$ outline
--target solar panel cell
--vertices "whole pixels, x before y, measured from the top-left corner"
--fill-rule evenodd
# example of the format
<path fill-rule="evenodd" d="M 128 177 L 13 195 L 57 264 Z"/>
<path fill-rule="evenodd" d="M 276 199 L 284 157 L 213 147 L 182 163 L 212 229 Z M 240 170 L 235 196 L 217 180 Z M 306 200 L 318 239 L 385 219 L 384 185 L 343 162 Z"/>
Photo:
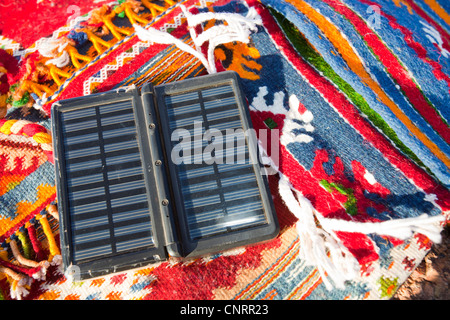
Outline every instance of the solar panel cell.
<path fill-rule="evenodd" d="M 63 139 L 65 164 L 69 195 L 68 199 L 72 230 L 72 240 L 74 248 L 74 262 L 78 263 L 90 259 L 96 259 L 128 250 L 133 250 L 137 247 L 153 246 L 152 229 L 150 218 L 146 184 L 144 179 L 141 156 L 137 139 L 137 131 L 132 102 L 129 100 L 100 106 L 70 110 L 62 113 L 63 123 L 61 129 L 66 133 Z"/>
<path fill-rule="evenodd" d="M 140 95 L 137 89 L 118 90 L 59 102 L 52 107 L 53 130 L 60 216 L 60 229 L 63 259 L 65 268 L 75 265 L 80 267 L 82 279 L 105 274 L 173 256 L 195 256 L 271 238 L 277 233 L 277 225 L 266 182 L 261 175 L 255 144 L 245 132 L 251 126 L 235 74 L 225 72 L 220 74 L 154 87 L 145 84 Z M 179 159 L 171 158 L 178 153 Z"/>
<path fill-rule="evenodd" d="M 259 190 L 253 166 L 241 167 L 235 161 L 250 163 L 248 149 L 246 145 L 242 122 L 232 86 L 227 85 L 164 96 L 169 118 L 169 126 L 172 134 L 177 129 L 191 130 L 196 122 L 202 124 L 202 133 L 211 128 L 217 131 L 223 136 L 222 145 L 217 144 L 213 155 L 194 151 L 194 142 L 189 141 L 179 145 L 184 150 L 190 147 L 191 161 L 177 166 L 177 173 L 182 183 L 182 197 L 188 217 L 188 224 L 191 240 L 228 232 L 233 228 L 237 229 L 267 222 L 265 216 L 259 195 Z M 233 160 L 230 168 L 234 173 L 223 176 L 218 163 L 210 163 L 211 159 L 219 160 L 220 164 L 228 154 L 227 160 Z M 249 205 L 243 214 L 229 213 L 227 207 L 249 202 Z M 203 137 L 200 146 L 210 143 Z M 246 174 L 242 179 L 242 168 L 247 169 Z"/>

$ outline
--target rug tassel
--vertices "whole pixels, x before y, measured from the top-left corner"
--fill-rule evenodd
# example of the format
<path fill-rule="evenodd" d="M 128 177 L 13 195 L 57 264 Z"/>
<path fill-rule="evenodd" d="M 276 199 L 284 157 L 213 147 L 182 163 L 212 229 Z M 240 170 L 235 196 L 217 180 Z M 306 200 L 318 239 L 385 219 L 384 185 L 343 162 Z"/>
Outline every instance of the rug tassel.
<path fill-rule="evenodd" d="M 215 58 L 214 52 L 216 47 L 222 44 L 233 42 L 249 43 L 251 31 L 257 31 L 257 25 L 262 25 L 262 21 L 261 18 L 253 7 L 250 8 L 246 16 L 235 13 L 223 13 L 207 12 L 195 14 L 191 14 L 184 5 L 179 5 L 187 19 L 187 20 L 191 37 L 199 53 L 201 50 L 201 46 L 208 41 L 208 49 L 207 53 L 208 63 L 211 69 L 211 73 L 216 73 Z M 197 35 L 195 31 L 196 26 L 211 20 L 226 22 L 223 24 L 217 24 L 203 31 L 201 34 Z"/>
<path fill-rule="evenodd" d="M 14 299 L 20 300 L 24 297 L 30 292 L 24 288 L 23 284 L 25 283 L 26 276 L 16 272 L 10 268 L 6 267 L 7 266 L 2 265 L 2 261 L 6 261 L 8 258 L 8 254 L 2 245 L 0 252 L 0 273 L 3 273 L 7 280 L 10 285 L 9 291 L 9 295 Z"/>
<path fill-rule="evenodd" d="M 170 44 L 176 45 L 179 49 L 188 53 L 198 58 L 207 70 L 209 74 L 214 72 L 210 65 L 207 59 L 199 52 L 182 41 L 174 37 L 168 33 L 157 30 L 153 28 L 144 29 L 144 28 L 136 24 L 133 25 L 133 26 L 137 35 L 141 41 L 148 41 L 149 43 Z"/>
<path fill-rule="evenodd" d="M 52 215 L 55 219 L 59 220 L 57 208 L 55 203 L 51 203 L 47 208 L 33 218 L 21 229 L 2 245 L 4 247 L 0 252 L 0 273 L 5 274 L 10 284 L 10 296 L 14 299 L 22 299 L 29 293 L 28 290 L 33 280 L 44 281 L 50 265 L 56 265 L 60 266 L 62 262 L 60 251 L 53 234 L 48 220 L 46 216 L 47 212 Z M 47 239 L 49 248 L 49 254 L 48 259 L 45 259 L 43 250 L 41 248 L 34 224 L 37 219 L 40 223 L 44 234 Z M 27 246 L 28 254 L 22 253 L 17 242 L 18 240 Z M 9 247 L 15 260 L 14 262 L 10 262 L 7 247 Z M 31 259 L 31 254 L 33 250 L 34 252 L 36 261 Z M 28 239 L 26 239 L 25 230 L 28 232 Z"/>
<path fill-rule="evenodd" d="M 352 280 L 359 274 L 360 266 L 356 259 L 342 243 L 335 233 L 337 231 L 390 236 L 403 240 L 410 238 L 415 231 L 423 234 L 436 243 L 440 242 L 441 222 L 446 221 L 443 215 L 431 217 L 425 214 L 415 218 L 408 218 L 374 223 L 370 222 L 358 222 L 325 218 L 315 210 L 310 201 L 294 188 L 285 176 L 280 173 L 279 192 L 288 209 L 300 220 L 296 224 L 299 235 L 300 245 L 300 257 L 310 265 L 317 267 L 327 288 L 331 290 L 334 286 L 328 279 L 332 280 L 336 288 L 344 288 L 345 280 Z M 321 227 L 316 226 L 316 217 Z"/>
<path fill-rule="evenodd" d="M 440 243 L 442 239 L 440 223 L 444 222 L 446 218 L 442 215 L 434 216 L 428 216 L 427 214 L 423 214 L 418 217 L 399 219 L 373 223 L 369 222 L 357 222 L 323 218 L 319 220 L 323 228 L 345 232 L 356 232 L 366 234 L 377 234 L 387 236 L 389 236 L 403 240 L 410 238 L 415 232 L 420 233 L 428 237 L 433 243 Z"/>
<path fill-rule="evenodd" d="M 41 270 L 41 266 L 33 267 L 30 268 L 26 266 L 18 265 L 14 263 L 7 261 L 9 260 L 0 259 L 0 266 L 10 269 L 14 271 L 28 276 L 35 279 L 39 279 L 42 275 Z"/>
<path fill-rule="evenodd" d="M 52 203 L 47 207 L 47 212 L 56 220 L 59 222 L 59 215 L 56 204 Z"/>
<path fill-rule="evenodd" d="M 16 265 L 8 261 L 3 260 L 3 257 L 0 261 L 0 272 L 5 274 L 10 284 L 10 296 L 14 299 L 20 300 L 27 295 L 30 292 L 26 289 L 29 289 L 33 280 L 40 278 L 41 274 L 41 267 L 37 267 L 29 269 L 21 266 Z"/>
<path fill-rule="evenodd" d="M 188 24 L 190 28 L 191 37 L 197 49 L 195 49 L 178 39 L 167 33 L 151 28 L 145 29 L 136 24 L 132 24 L 136 33 L 140 40 L 152 43 L 169 44 L 175 45 L 180 49 L 198 58 L 204 66 L 209 74 L 216 73 L 214 50 L 218 45 L 235 41 L 238 42 L 248 43 L 251 31 L 257 31 L 257 25 L 263 24 L 261 19 L 254 8 L 250 8 L 249 11 L 245 17 L 239 14 L 231 13 L 201 13 L 193 15 L 187 10 L 185 6 L 179 5 L 187 19 Z M 195 34 L 194 27 L 202 23 L 213 19 L 225 21 L 227 24 L 214 26 L 204 31 L 199 35 Z M 207 59 L 201 52 L 200 48 L 205 42 L 209 43 L 208 48 Z"/>
<path fill-rule="evenodd" d="M 34 217 L 29 223 L 28 227 L 26 228 L 28 232 L 28 236 L 32 245 L 32 248 L 35 253 L 36 257 L 36 260 L 39 261 L 45 260 L 43 251 L 42 250 L 39 244 L 36 231 L 34 224 Z"/>
<path fill-rule="evenodd" d="M 317 267 L 324 283 L 328 290 L 332 289 L 333 285 L 327 278 L 331 279 L 336 287 L 343 288 L 346 280 L 350 280 L 356 277 L 359 267 L 358 262 L 345 246 L 340 243 L 337 239 L 324 230 L 317 228 L 311 203 L 298 192 L 295 190 L 299 200 L 295 198 L 291 184 L 285 176 L 280 174 L 279 191 L 282 198 L 288 208 L 299 220 L 296 225 L 299 234 L 300 248 L 300 256 L 309 265 Z"/>
<path fill-rule="evenodd" d="M 20 242 L 23 252 L 24 257 L 28 259 L 31 259 L 31 248 L 30 243 L 24 232 L 25 232 L 25 227 L 22 226 L 16 233 L 16 235 L 18 239 Z"/>
<path fill-rule="evenodd" d="M 48 221 L 46 217 L 44 212 L 44 214 L 35 216 L 39 221 L 41 225 L 49 244 L 50 255 L 48 259 L 48 261 L 50 261 L 52 265 L 60 265 L 62 261 L 62 259 L 59 248 L 56 242 L 52 231 Z"/>
<path fill-rule="evenodd" d="M 10 284 L 10 293 L 11 298 L 15 299 L 20 300 L 29 294 L 28 290 L 30 286 L 29 278 L 14 271 L 9 268 L 4 267 L 0 265 L 0 272 L 5 274 Z"/>
<path fill-rule="evenodd" d="M 32 274 L 32 278 L 39 280 L 45 280 L 46 273 L 49 266 L 49 262 L 44 260 L 45 261 L 38 262 L 25 258 L 20 252 L 20 251 L 15 240 L 11 240 L 9 244 L 10 247 L 14 257 L 20 264 L 24 266 L 34 268 L 32 269 L 37 271 Z"/>

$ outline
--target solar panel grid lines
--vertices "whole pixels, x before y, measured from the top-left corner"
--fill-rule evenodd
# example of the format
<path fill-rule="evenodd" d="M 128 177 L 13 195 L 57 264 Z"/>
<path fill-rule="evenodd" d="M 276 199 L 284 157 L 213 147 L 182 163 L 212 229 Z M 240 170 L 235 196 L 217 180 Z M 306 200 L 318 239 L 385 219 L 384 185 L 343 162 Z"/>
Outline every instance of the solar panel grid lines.
<path fill-rule="evenodd" d="M 73 262 L 78 263 L 92 259 L 97 259 L 129 250 L 135 250 L 140 247 L 149 247 L 154 246 L 147 194 L 147 188 L 144 177 L 132 102 L 130 99 L 123 101 L 62 112 L 61 117 L 65 134 L 63 140 L 68 192 L 69 208 L 71 218 Z"/>
<path fill-rule="evenodd" d="M 140 89 L 128 88 L 57 102 L 52 108 L 52 128 L 60 221 L 61 248 L 65 270 L 71 273 L 72 267 L 79 268 L 82 279 L 99 276 L 175 257 L 190 258 L 272 238 L 279 232 L 266 180 L 262 176 L 255 137 L 248 134 L 250 117 L 244 106 L 243 97 L 237 85 L 236 74 L 224 73 L 155 86 L 147 83 Z"/>
<path fill-rule="evenodd" d="M 177 164 L 177 173 L 182 185 L 182 196 L 187 216 L 190 238 L 194 240 L 226 233 L 259 224 L 267 223 L 259 194 L 259 189 L 245 140 L 241 117 L 237 104 L 234 90 L 230 83 L 218 86 L 170 95 L 165 95 L 165 101 L 171 134 L 178 130 L 186 130 L 194 135 L 194 141 L 176 141 L 171 147 L 177 146 L 183 151 L 182 164 Z M 214 130 L 224 136 L 221 142 L 226 146 L 217 149 L 215 155 L 216 160 L 232 153 L 232 162 L 230 167 L 223 167 L 219 165 L 225 161 L 207 163 L 198 160 L 207 160 L 203 147 L 208 144 L 203 134 L 200 152 L 195 150 L 195 145 L 199 138 L 197 124 L 201 124 L 202 133 Z M 236 163 L 236 159 L 241 159 L 245 166 L 240 166 Z M 234 206 L 238 207 L 245 210 L 235 210 Z M 233 208 L 232 214 L 228 213 L 229 208 Z M 185 158 L 184 153 L 189 154 Z"/>

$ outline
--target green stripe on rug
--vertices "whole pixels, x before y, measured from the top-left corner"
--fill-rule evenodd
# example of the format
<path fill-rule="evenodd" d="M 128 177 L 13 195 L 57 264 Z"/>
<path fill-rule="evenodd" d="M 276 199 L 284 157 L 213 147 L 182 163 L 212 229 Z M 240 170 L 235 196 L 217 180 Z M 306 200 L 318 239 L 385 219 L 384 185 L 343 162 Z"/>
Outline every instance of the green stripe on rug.
<path fill-rule="evenodd" d="M 334 83 L 349 99 L 359 110 L 365 114 L 370 122 L 379 129 L 406 155 L 417 164 L 426 170 L 429 174 L 434 175 L 420 160 L 398 137 L 394 130 L 386 123 L 382 117 L 369 106 L 364 97 L 355 91 L 353 87 L 338 75 L 333 69 L 313 47 L 309 43 L 302 33 L 295 26 L 280 13 L 272 8 L 268 8 L 275 18 L 278 24 L 299 54 L 315 68 Z"/>

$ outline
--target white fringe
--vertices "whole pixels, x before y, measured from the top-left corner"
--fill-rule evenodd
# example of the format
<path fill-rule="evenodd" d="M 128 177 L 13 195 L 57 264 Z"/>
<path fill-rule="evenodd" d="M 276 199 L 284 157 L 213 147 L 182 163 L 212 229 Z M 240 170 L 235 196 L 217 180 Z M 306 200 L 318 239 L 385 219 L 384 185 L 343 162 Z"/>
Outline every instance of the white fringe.
<path fill-rule="evenodd" d="M 215 48 L 221 44 L 233 42 L 238 42 L 249 43 L 251 32 L 257 31 L 257 25 L 262 25 L 262 20 L 254 8 L 250 8 L 246 16 L 245 17 L 236 13 L 222 13 L 208 12 L 196 14 L 194 15 L 189 12 L 184 5 L 180 5 L 182 10 L 187 19 L 188 24 L 190 28 L 191 37 L 196 45 L 197 51 L 206 42 L 208 42 L 208 63 L 212 73 L 216 72 L 214 53 Z M 203 31 L 200 35 L 196 35 L 194 27 L 205 22 L 212 20 L 225 21 L 227 25 L 222 24 L 213 26 L 207 30 Z"/>
<path fill-rule="evenodd" d="M 377 234 L 394 237 L 403 240 L 410 238 L 415 232 L 420 233 L 428 237 L 433 243 L 440 243 L 442 239 L 440 233 L 441 229 L 439 224 L 445 220 L 444 215 L 430 216 L 423 214 L 418 217 L 400 219 L 385 221 L 378 223 L 366 223 L 323 218 L 319 220 L 323 228 L 346 232 L 356 232 L 366 234 Z"/>
<path fill-rule="evenodd" d="M 168 33 L 160 31 L 150 27 L 145 29 L 137 25 L 133 25 L 138 36 L 143 41 L 147 41 L 151 43 L 172 44 L 176 45 L 179 49 L 191 54 L 200 60 L 209 74 L 216 73 L 217 71 L 215 64 L 214 50 L 218 45 L 233 42 L 238 42 L 249 43 L 251 31 L 257 31 L 257 25 L 262 25 L 262 20 L 254 8 L 250 8 L 246 16 L 234 13 L 215 13 L 211 12 L 195 14 L 191 14 L 184 5 L 180 5 L 188 23 L 190 34 L 196 48 L 193 48 Z M 197 35 L 194 27 L 202 23 L 213 19 L 221 21 L 225 21 L 227 25 L 222 24 L 213 26 Z M 200 47 L 208 41 L 208 46 L 207 59 L 202 53 Z"/>
<path fill-rule="evenodd" d="M 441 228 L 439 223 L 446 219 L 442 216 L 429 217 L 425 214 L 415 218 L 410 218 L 373 223 L 365 223 L 326 218 L 314 209 L 309 200 L 293 187 L 285 176 L 280 173 L 279 191 L 282 198 L 289 209 L 299 220 L 296 225 L 299 234 L 300 244 L 300 257 L 310 265 L 317 267 L 328 290 L 334 287 L 345 288 L 345 281 L 354 279 L 360 271 L 360 264 L 336 235 L 335 231 L 356 232 L 366 234 L 376 234 L 390 236 L 404 240 L 412 236 L 415 231 L 427 236 L 432 241 L 437 243 L 441 241 Z M 246 43 L 250 42 L 250 33 L 257 30 L 257 26 L 262 24 L 261 19 L 254 8 L 250 8 L 246 16 L 233 13 L 217 13 L 209 12 L 193 15 L 181 4 L 182 10 L 187 19 L 190 33 L 196 48 L 195 49 L 169 34 L 150 27 L 146 29 L 134 24 L 136 33 L 140 39 L 151 43 L 174 44 L 180 49 L 191 54 L 200 60 L 210 74 L 217 72 L 215 65 L 214 50 L 218 45 L 235 41 Z M 194 27 L 212 19 L 225 21 L 227 25 L 221 24 L 213 26 L 197 36 Z M 305 127 L 312 121 L 312 114 L 306 113 L 299 118 L 304 117 L 305 129 L 312 131 L 312 127 Z M 207 58 L 201 53 L 200 47 L 208 41 L 208 49 Z M 291 97 L 290 104 L 295 105 L 298 101 Z M 321 228 L 317 227 L 315 219 L 319 221 Z"/>
<path fill-rule="evenodd" d="M 23 277 L 22 279 L 17 282 L 15 290 L 11 289 L 10 294 L 10 295 L 12 299 L 21 300 L 29 294 L 29 291 L 25 288 L 31 286 L 31 278 L 27 277 Z"/>
<path fill-rule="evenodd" d="M 209 73 L 213 73 L 206 58 L 199 52 L 182 41 L 174 37 L 168 33 L 152 28 L 145 29 L 136 24 L 133 25 L 133 26 L 137 35 L 141 41 L 148 41 L 149 43 L 172 44 L 176 45 L 179 49 L 191 54 L 200 60 L 205 67 Z"/>
<path fill-rule="evenodd" d="M 62 39 L 45 38 L 37 45 L 37 49 L 41 55 L 48 58 L 52 58 L 45 63 L 47 64 L 54 64 L 56 67 L 61 68 L 67 65 L 71 61 L 68 52 L 64 50 L 68 43 L 61 40 Z"/>
<path fill-rule="evenodd" d="M 419 232 L 425 235 L 433 241 L 437 243 L 441 241 L 441 229 L 440 222 L 444 221 L 445 217 L 441 215 L 431 217 L 425 214 L 415 218 L 410 218 L 373 223 L 367 222 L 366 223 L 325 218 L 314 209 L 310 201 L 294 188 L 285 176 L 280 173 L 279 192 L 288 209 L 300 220 L 296 224 L 299 235 L 300 247 L 300 256 L 307 264 L 317 267 L 324 283 L 330 291 L 333 287 L 332 281 L 337 288 L 344 288 L 346 280 L 352 280 L 358 275 L 360 268 L 358 261 L 341 242 L 336 235 L 335 231 L 356 232 L 366 234 L 376 234 L 390 236 L 404 240 L 412 236 L 414 232 Z M 319 221 L 321 228 L 316 225 L 315 218 Z"/>

